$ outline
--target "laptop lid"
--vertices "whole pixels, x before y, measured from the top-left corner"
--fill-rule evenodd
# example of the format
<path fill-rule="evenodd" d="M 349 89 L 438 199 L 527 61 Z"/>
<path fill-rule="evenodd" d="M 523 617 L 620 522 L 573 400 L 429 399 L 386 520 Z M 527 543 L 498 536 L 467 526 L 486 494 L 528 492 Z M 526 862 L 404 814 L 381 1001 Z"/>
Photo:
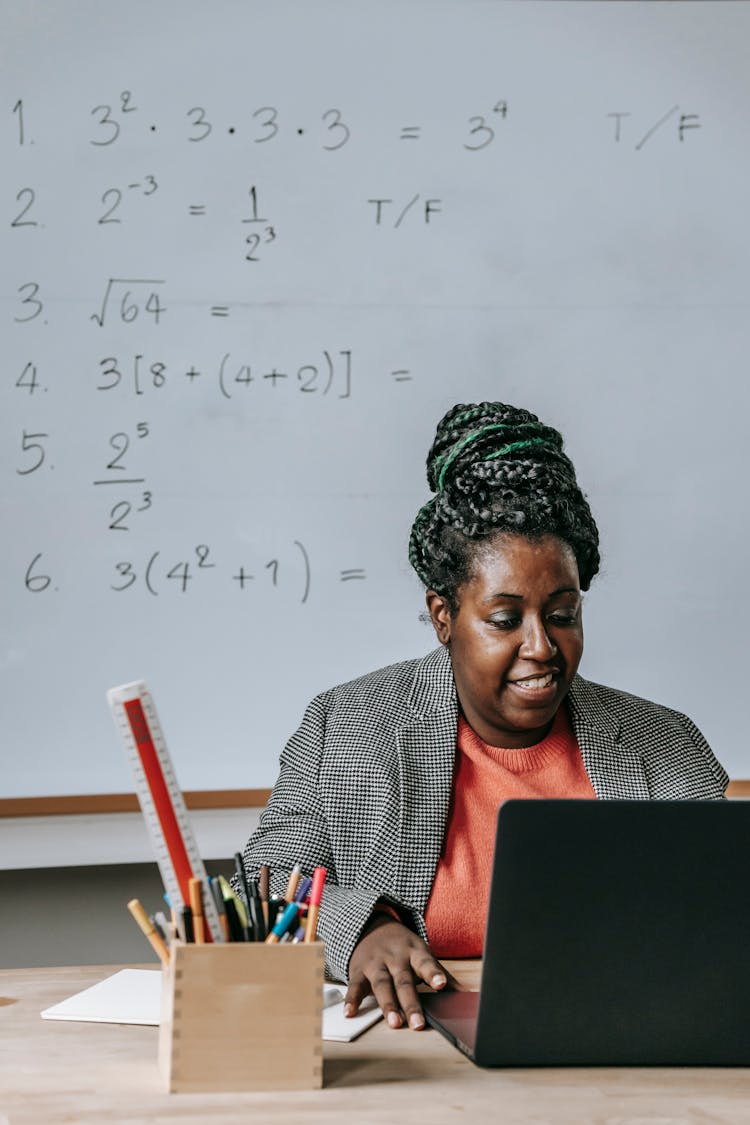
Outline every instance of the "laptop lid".
<path fill-rule="evenodd" d="M 500 806 L 473 1059 L 484 1066 L 563 1065 L 749 1065 L 750 1053 L 750 893 L 744 865 L 750 853 L 750 802 L 513 800 Z M 464 1014 L 464 1044 L 470 1045 Z"/>

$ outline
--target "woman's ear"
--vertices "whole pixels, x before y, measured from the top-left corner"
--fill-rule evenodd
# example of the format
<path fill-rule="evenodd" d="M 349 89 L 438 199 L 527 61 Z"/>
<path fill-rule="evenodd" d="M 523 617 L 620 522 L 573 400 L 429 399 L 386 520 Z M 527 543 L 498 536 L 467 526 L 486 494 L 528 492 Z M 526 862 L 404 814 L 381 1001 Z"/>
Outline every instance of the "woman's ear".
<path fill-rule="evenodd" d="M 451 614 L 446 599 L 430 588 L 426 594 L 426 601 L 427 609 L 438 639 L 441 644 L 446 645 L 450 644 L 451 630 Z"/>

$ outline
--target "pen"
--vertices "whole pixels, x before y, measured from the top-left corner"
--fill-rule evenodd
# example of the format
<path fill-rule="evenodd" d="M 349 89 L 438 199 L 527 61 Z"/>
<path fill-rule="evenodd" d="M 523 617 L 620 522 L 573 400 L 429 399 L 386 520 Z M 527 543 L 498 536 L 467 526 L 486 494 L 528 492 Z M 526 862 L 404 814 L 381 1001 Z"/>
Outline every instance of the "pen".
<path fill-rule="evenodd" d="M 261 864 L 259 868 L 259 892 L 266 929 L 269 925 L 269 912 L 268 903 L 270 895 L 270 868 L 268 864 Z"/>
<path fill-rule="evenodd" d="M 237 851 L 234 855 L 234 861 L 237 883 L 243 905 L 245 908 L 249 928 L 251 920 L 252 924 L 253 932 L 250 936 L 250 940 L 257 940 L 258 936 L 255 924 L 255 917 L 251 903 L 251 894 L 241 853 Z"/>
<path fill-rule="evenodd" d="M 240 931 L 240 936 L 233 936 L 233 940 L 246 941 L 254 940 L 250 931 L 250 923 L 243 903 L 240 897 L 236 895 L 230 884 L 223 876 L 219 876 L 220 882 L 231 932 L 232 919 L 235 918 Z"/>
<path fill-rule="evenodd" d="M 131 899 L 126 906 L 164 965 L 169 965 L 169 955 L 166 946 L 154 927 L 138 899 Z"/>
<path fill-rule="evenodd" d="M 205 938 L 202 893 L 202 881 L 198 878 L 190 878 L 188 883 L 189 889 L 190 904 L 192 915 L 194 934 L 194 939 L 196 944 L 205 944 Z"/>
<path fill-rule="evenodd" d="M 301 869 L 300 864 L 296 863 L 290 872 L 284 898 L 287 903 L 293 902 L 297 888 L 301 875 Z"/>
<path fill-rule="evenodd" d="M 239 918 L 234 900 L 228 899 L 225 902 L 226 919 L 229 933 L 229 940 L 232 942 L 244 942 L 246 939 L 246 928 L 242 926 Z"/>
<path fill-rule="evenodd" d="M 276 895 L 272 895 L 267 904 L 269 917 L 267 929 L 270 931 L 273 927 L 278 917 L 283 911 L 286 905 L 285 900 Z"/>
<path fill-rule="evenodd" d="M 305 932 L 304 943 L 310 943 L 316 941 L 318 915 L 327 871 L 325 867 L 319 866 L 314 869 Z"/>
<path fill-rule="evenodd" d="M 155 925 L 165 937 L 165 939 L 169 937 L 170 933 L 170 929 L 174 928 L 172 923 L 168 921 L 163 911 L 156 911 L 153 917 Z"/>
<path fill-rule="evenodd" d="M 176 912 L 171 902 L 170 895 L 164 891 L 163 898 L 170 911 L 170 915 L 172 924 L 176 931 L 178 928 L 178 921 Z"/>
<path fill-rule="evenodd" d="M 209 877 L 209 887 L 213 897 L 218 915 L 223 937 L 225 941 L 230 940 L 229 933 L 229 928 L 226 914 L 225 905 L 219 881 L 216 877 Z"/>
<path fill-rule="evenodd" d="M 184 933 L 184 941 L 187 943 L 194 943 L 194 934 L 193 921 L 191 907 L 188 905 L 184 905 L 181 910 L 182 926 Z"/>
<path fill-rule="evenodd" d="M 173 911 L 172 913 L 174 920 L 175 937 L 184 943 L 186 942 L 186 936 L 183 916 L 181 911 L 177 913 Z"/>
<path fill-rule="evenodd" d="M 256 941 L 265 941 L 267 934 L 267 926 L 262 908 L 262 904 L 259 895 L 258 885 L 254 879 L 248 880 L 249 902 L 252 923 Z"/>
<path fill-rule="evenodd" d="M 282 916 L 276 923 L 266 939 L 266 943 L 278 943 L 281 939 L 294 924 L 298 917 L 299 913 L 299 904 L 291 901 L 286 907 Z"/>
<path fill-rule="evenodd" d="M 305 901 L 311 889 L 312 881 L 310 877 L 306 876 L 301 878 L 294 896 L 294 900 L 301 903 Z"/>
<path fill-rule="evenodd" d="M 160 921 L 156 914 L 148 914 L 148 919 L 157 935 L 166 943 L 167 937 L 167 931 Z M 164 918 L 163 913 L 160 917 Z"/>

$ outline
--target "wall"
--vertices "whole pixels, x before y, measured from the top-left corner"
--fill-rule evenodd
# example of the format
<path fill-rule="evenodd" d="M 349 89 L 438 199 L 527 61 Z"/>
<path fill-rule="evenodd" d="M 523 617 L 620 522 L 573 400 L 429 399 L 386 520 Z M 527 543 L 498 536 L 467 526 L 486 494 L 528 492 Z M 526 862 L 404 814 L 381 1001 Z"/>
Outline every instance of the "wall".
<path fill-rule="evenodd" d="M 744 739 L 747 523 L 746 495 L 748 182 L 747 3 L 405 2 L 367 6 L 342 2 L 103 4 L 33 1 L 3 7 L 0 298 L 5 353 L 0 394 L 0 513 L 3 528 L 0 705 L 4 728 L 3 796 L 119 792 L 133 787 L 104 699 L 107 687 L 144 677 L 154 692 L 181 783 L 190 790 L 271 785 L 281 747 L 312 693 L 385 662 L 425 652 L 434 642 L 419 618 L 422 594 L 404 556 L 411 518 L 427 497 L 422 465 L 438 418 L 454 402 L 494 398 L 527 406 L 561 429 L 601 526 L 605 567 L 588 599 L 585 674 L 690 711 L 735 777 L 749 774 Z"/>

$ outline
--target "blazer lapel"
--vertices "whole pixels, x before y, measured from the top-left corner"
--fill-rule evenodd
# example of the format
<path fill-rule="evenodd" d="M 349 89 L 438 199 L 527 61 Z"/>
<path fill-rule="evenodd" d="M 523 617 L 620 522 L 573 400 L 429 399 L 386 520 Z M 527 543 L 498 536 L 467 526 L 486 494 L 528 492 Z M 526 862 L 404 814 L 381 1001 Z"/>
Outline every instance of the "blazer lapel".
<path fill-rule="evenodd" d="M 440 857 L 450 806 L 456 750 L 458 708 L 449 651 L 443 648 L 428 655 L 418 667 L 408 704 L 413 716 L 396 730 L 399 778 L 398 839 L 396 845 L 395 897 L 423 914 Z M 619 718 L 603 705 L 593 684 L 576 675 L 570 689 L 568 699 L 574 731 L 581 750 L 584 765 L 599 799 L 648 799 L 650 795 L 642 760 L 636 751 L 622 744 Z"/>
<path fill-rule="evenodd" d="M 414 717 L 397 731 L 396 736 L 400 775 L 399 841 L 396 880 L 396 896 L 422 913 L 426 905 L 439 859 L 449 810 L 454 768 L 457 731 L 457 702 L 449 653 L 442 648 L 429 655 L 420 666 L 414 681 L 410 702 Z"/>
<path fill-rule="evenodd" d="M 621 743 L 619 718 L 603 705 L 593 684 L 576 675 L 570 687 L 568 698 L 573 727 L 581 751 L 583 762 L 598 799 L 648 799 L 650 795 L 642 760 L 636 750 Z"/>

